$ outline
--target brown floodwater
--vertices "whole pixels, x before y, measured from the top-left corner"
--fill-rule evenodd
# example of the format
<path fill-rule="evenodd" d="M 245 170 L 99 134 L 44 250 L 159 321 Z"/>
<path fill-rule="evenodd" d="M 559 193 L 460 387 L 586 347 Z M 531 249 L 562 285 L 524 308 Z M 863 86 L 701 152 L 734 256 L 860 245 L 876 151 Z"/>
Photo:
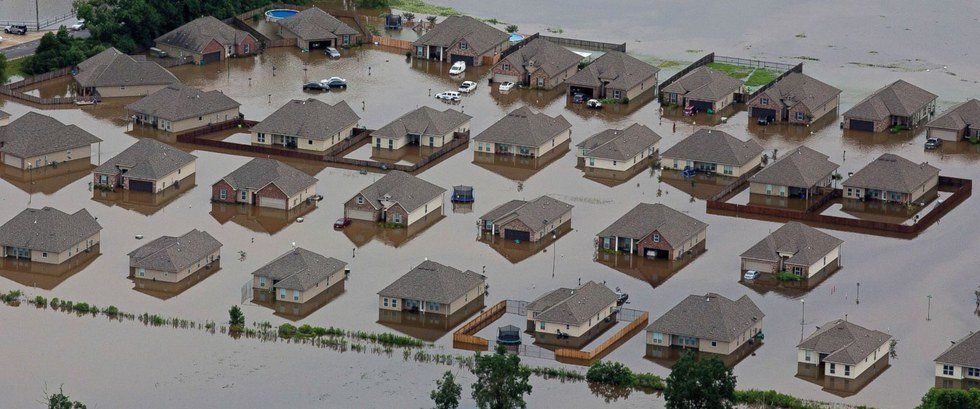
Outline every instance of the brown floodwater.
<path fill-rule="evenodd" d="M 25 175 L 7 171 L 0 175 L 0 219 L 5 221 L 27 207 L 53 206 L 69 212 L 86 207 L 104 226 L 99 254 L 62 270 L 3 263 L 0 288 L 160 314 L 202 320 L 225 320 L 229 306 L 241 303 L 249 274 L 295 244 L 349 262 L 352 272 L 342 288 L 319 300 L 321 308 L 296 314 L 253 303 L 242 306 L 249 321 L 296 322 L 374 331 L 399 331 L 433 340 L 439 348 L 453 349 L 444 326 L 409 329 L 403 317 L 379 317 L 376 293 L 427 257 L 458 268 L 485 271 L 491 288 L 487 306 L 504 299 L 530 300 L 555 287 L 576 285 L 579 279 L 601 281 L 630 293 L 629 308 L 648 310 L 654 319 L 688 295 L 715 292 L 734 298 L 747 293 L 765 313 L 766 342 L 735 366 L 740 388 L 770 388 L 807 398 L 886 407 L 912 407 L 933 382 L 933 359 L 953 340 L 980 326 L 972 295 L 980 281 L 973 244 L 980 233 L 980 211 L 971 198 L 913 240 L 827 230 L 844 241 L 842 269 L 802 284 L 741 283 L 738 255 L 781 224 L 705 213 L 704 199 L 722 187 L 707 179 L 692 185 L 679 176 L 641 171 L 625 181 L 583 173 L 571 148 L 535 161 L 488 157 L 464 149 L 424 170 L 419 176 L 446 189 L 462 184 L 475 186 L 476 203 L 455 208 L 447 202 L 441 214 L 405 231 L 360 224 L 335 232 L 331 224 L 343 214 L 342 203 L 381 176 L 314 162 L 287 161 L 318 178 L 322 202 L 286 213 L 209 203 L 210 185 L 251 158 L 237 153 L 174 144 L 198 156 L 196 180 L 172 197 L 150 198 L 133 195 L 103 195 L 90 191 L 88 169 L 145 137 L 174 143 L 172 137 L 127 125 L 125 99 L 77 109 L 47 110 L 43 113 L 84 128 L 103 139 L 91 162 Z M 151 329 L 22 308 L 0 307 L 5 336 L 0 339 L 0 352 L 19 369 L 0 375 L 0 407 L 34 406 L 46 385 L 49 391 L 62 384 L 72 396 L 98 407 L 247 406 L 286 401 L 297 407 L 348 407 L 354 399 L 365 406 L 428 406 L 428 392 L 444 367 L 364 354 L 340 353 L 159 328 Z M 978 93 L 977 45 L 963 39 L 977 37 L 976 4 L 957 1 L 968 13 L 952 13 L 916 3 L 899 10 L 856 2 L 829 9 L 817 4 L 697 7 L 673 3 L 619 2 L 601 18 L 566 1 L 513 5 L 465 0 L 451 4 L 465 12 L 520 24 L 522 32 L 562 26 L 565 36 L 627 42 L 631 51 L 660 59 L 696 59 L 693 49 L 716 50 L 719 54 L 787 60 L 796 55 L 810 55 L 804 71 L 843 89 L 842 111 L 881 85 L 902 77 L 937 94 L 941 109 Z M 525 104 L 572 122 L 572 144 L 605 129 L 641 122 L 663 135 L 662 150 L 706 123 L 741 138 L 755 137 L 767 148 L 786 152 L 803 143 L 830 156 L 847 175 L 886 151 L 936 165 L 944 175 L 980 179 L 980 150 L 975 146 L 948 143 L 939 151 L 924 153 L 922 129 L 903 135 L 843 135 L 836 117 L 809 127 L 755 126 L 739 108 L 728 119 L 661 117 L 652 95 L 598 112 L 567 104 L 561 92 L 512 91 L 504 95 L 486 87 L 486 68 L 468 69 L 463 78 L 479 82 L 476 92 L 454 106 L 438 102 L 431 95 L 456 88 L 462 79 L 448 78 L 448 65 L 407 61 L 402 51 L 363 46 L 338 61 L 288 48 L 272 49 L 254 58 L 173 69 L 182 82 L 208 90 L 219 89 L 240 102 L 246 118 L 261 120 L 290 99 L 314 97 L 330 103 L 347 100 L 368 128 L 378 128 L 417 106 L 452 107 L 471 115 L 474 136 L 510 111 Z M 846 315 L 854 322 L 888 332 L 898 339 L 897 359 L 865 389 L 842 398 L 796 376 L 796 344 L 817 325 Z M 594 255 L 594 235 L 640 202 L 663 203 L 709 223 L 706 251 L 680 264 Z M 158 235 L 178 235 L 194 228 L 206 230 L 224 244 L 220 270 L 202 274 L 188 287 L 148 287 L 129 278 L 126 253 Z M 475 220 L 493 207 L 513 198 L 529 200 L 544 194 L 574 204 L 572 223 L 554 241 L 523 246 L 481 239 Z M 594 407 L 607 401 L 583 385 L 536 380 L 530 407 Z M 642 332 L 606 357 L 665 376 L 668 368 L 647 356 Z M 302 82 L 332 76 L 348 78 L 351 87 L 343 92 L 303 93 Z M 614 402 L 623 407 L 661 406 L 658 396 L 635 392 Z M 38 95 L 65 95 L 68 83 L 56 81 L 39 87 Z M 0 108 L 16 117 L 36 108 L 4 100 Z M 362 158 L 379 156 L 363 147 L 347 156 Z M 218 136 L 244 143 L 241 129 Z M 411 162 L 417 151 L 384 160 Z M 548 359 L 524 358 L 533 365 L 556 365 Z M 801 299 L 806 299 L 805 325 L 801 328 Z M 932 295 L 931 320 L 926 320 L 928 295 Z M 681 67 L 669 67 L 661 73 L 662 80 Z M 874 67 L 861 64 L 899 64 L 900 68 Z"/>

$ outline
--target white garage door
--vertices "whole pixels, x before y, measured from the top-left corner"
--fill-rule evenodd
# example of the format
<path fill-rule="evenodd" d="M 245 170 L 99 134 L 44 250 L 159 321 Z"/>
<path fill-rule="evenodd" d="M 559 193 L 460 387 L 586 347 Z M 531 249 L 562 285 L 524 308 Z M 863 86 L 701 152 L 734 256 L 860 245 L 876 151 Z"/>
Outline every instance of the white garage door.
<path fill-rule="evenodd" d="M 263 197 L 259 197 L 259 206 L 280 209 L 286 209 L 286 200 L 282 199 Z"/>
<path fill-rule="evenodd" d="M 4 155 L 4 160 L 3 158 L 4 163 L 8 165 L 13 166 L 19 169 L 22 168 L 23 163 L 21 159 L 11 155 Z"/>
<path fill-rule="evenodd" d="M 374 212 L 369 211 L 357 210 L 347 210 L 347 217 L 351 219 L 361 220 L 374 221 L 375 219 Z"/>
<path fill-rule="evenodd" d="M 938 138 L 943 140 L 950 141 L 956 141 L 960 138 L 958 132 L 950 130 L 930 129 L 928 132 L 930 137 Z"/>
<path fill-rule="evenodd" d="M 749 260 L 744 260 L 742 265 L 743 270 L 753 270 L 757 271 L 761 273 L 772 273 L 772 265 L 769 263 L 759 261 Z"/>

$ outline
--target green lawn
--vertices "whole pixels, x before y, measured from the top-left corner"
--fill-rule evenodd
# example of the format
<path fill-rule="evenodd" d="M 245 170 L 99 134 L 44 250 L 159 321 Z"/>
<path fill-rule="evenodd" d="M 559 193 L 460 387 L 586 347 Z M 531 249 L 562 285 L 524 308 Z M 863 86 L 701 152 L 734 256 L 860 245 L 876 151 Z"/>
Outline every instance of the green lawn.
<path fill-rule="evenodd" d="M 781 74 L 772 70 L 762 69 L 756 69 L 749 77 L 745 82 L 746 87 L 759 87 L 767 84 L 771 82 L 777 78 Z"/>
<path fill-rule="evenodd" d="M 734 78 L 743 79 L 743 80 L 751 74 L 752 74 L 753 68 L 729 64 L 714 62 L 707 64 L 709 68 L 719 71 L 723 72 Z"/>
<path fill-rule="evenodd" d="M 746 86 L 750 88 L 757 88 L 772 82 L 780 73 L 769 69 L 755 68 L 723 63 L 714 62 L 707 64 L 711 68 L 723 72 L 734 78 L 739 79 L 744 81 Z"/>
<path fill-rule="evenodd" d="M 451 7 L 433 5 L 421 0 L 390 0 L 390 6 L 391 8 L 409 12 L 430 15 L 446 16 L 461 15 L 460 12 Z"/>
<path fill-rule="evenodd" d="M 25 59 L 22 57 L 12 60 L 8 60 L 6 66 L 6 78 L 0 78 L 0 84 L 6 83 L 10 77 L 15 76 L 26 76 L 22 71 L 22 65 Z"/>

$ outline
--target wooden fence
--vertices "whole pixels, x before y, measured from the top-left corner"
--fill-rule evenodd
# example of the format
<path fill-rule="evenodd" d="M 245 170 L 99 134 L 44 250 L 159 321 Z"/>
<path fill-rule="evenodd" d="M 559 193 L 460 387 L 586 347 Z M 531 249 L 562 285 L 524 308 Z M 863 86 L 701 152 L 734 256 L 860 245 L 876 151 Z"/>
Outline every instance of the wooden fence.
<path fill-rule="evenodd" d="M 501 317 L 506 311 L 507 300 L 502 300 L 483 312 L 473 319 L 465 324 L 452 334 L 454 343 L 460 343 L 481 347 L 485 349 L 489 347 L 489 342 L 487 339 L 473 335 Z"/>
<path fill-rule="evenodd" d="M 648 324 L 649 312 L 644 311 L 626 326 L 622 328 L 611 337 L 599 345 L 591 351 L 584 351 L 565 348 L 559 348 L 555 350 L 556 359 L 566 359 L 576 361 L 581 361 L 590 362 L 605 355 L 610 349 L 627 340 L 632 336 L 633 332 Z"/>
<path fill-rule="evenodd" d="M 658 89 L 662 90 L 685 75 L 697 68 L 714 62 L 715 58 L 715 53 L 709 53 L 683 69 L 659 84 Z M 661 98 L 661 102 L 665 102 L 663 98 Z"/>
<path fill-rule="evenodd" d="M 24 93 L 20 89 L 42 82 L 63 77 L 70 75 L 73 67 L 66 67 L 57 70 L 33 76 L 27 77 L 23 79 L 6 85 L 0 86 L 0 95 L 3 95 L 38 105 L 59 105 L 74 104 L 76 100 L 74 96 L 66 97 L 62 97 L 44 98 Z"/>
<path fill-rule="evenodd" d="M 577 39 L 541 35 L 540 38 L 543 38 L 553 43 L 563 46 L 602 51 L 614 50 L 615 51 L 626 52 L 626 43 L 619 44 Z"/>
<path fill-rule="evenodd" d="M 391 47 L 399 49 L 408 50 L 412 50 L 412 42 L 410 41 L 392 38 L 391 37 L 381 36 L 372 35 L 371 39 L 372 43 L 375 43 L 381 46 Z"/>
<path fill-rule="evenodd" d="M 798 73 L 803 73 L 803 63 L 801 62 L 781 74 L 776 78 L 772 81 L 764 85 L 750 94 L 745 100 L 747 102 L 752 100 L 756 96 L 767 90 L 773 86 L 785 77 L 790 74 L 795 72 Z"/>

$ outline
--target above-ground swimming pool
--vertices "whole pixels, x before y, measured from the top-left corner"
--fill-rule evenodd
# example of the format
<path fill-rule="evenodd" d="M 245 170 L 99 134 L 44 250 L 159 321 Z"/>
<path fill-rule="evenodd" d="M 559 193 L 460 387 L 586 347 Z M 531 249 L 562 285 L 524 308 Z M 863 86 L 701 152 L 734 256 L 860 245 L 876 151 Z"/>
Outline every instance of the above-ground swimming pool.
<path fill-rule="evenodd" d="M 286 18 L 291 17 L 299 12 L 295 10 L 285 9 L 273 9 L 265 12 L 266 20 L 270 22 L 274 22 Z"/>
<path fill-rule="evenodd" d="M 512 33 L 509 38 L 509 42 L 514 43 L 516 43 L 522 41 L 525 37 L 522 35 L 516 33 Z"/>

